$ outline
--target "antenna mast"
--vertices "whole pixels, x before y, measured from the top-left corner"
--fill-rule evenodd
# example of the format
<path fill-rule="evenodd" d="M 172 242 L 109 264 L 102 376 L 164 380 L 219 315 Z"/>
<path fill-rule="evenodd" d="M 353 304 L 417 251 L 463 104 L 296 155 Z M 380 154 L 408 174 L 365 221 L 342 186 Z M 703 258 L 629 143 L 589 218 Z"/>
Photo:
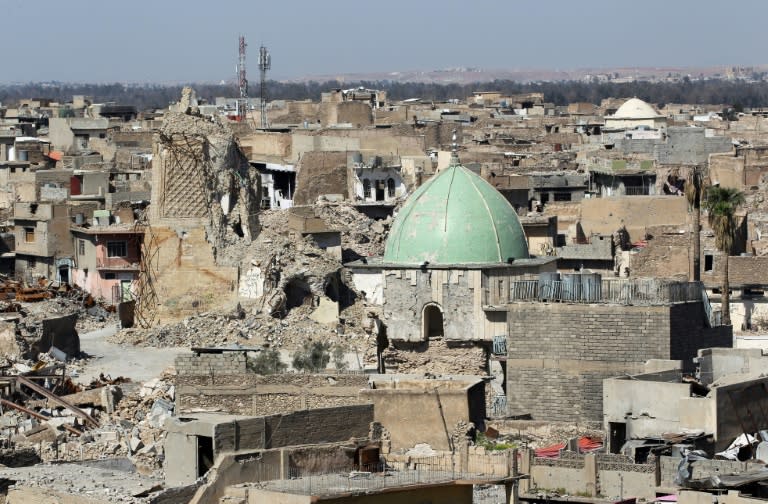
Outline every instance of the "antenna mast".
<path fill-rule="evenodd" d="M 239 97 L 237 101 L 237 112 L 238 120 L 242 121 L 246 120 L 248 105 L 248 84 L 246 74 L 246 44 L 244 36 L 239 36 L 239 55 L 237 71 L 239 91 Z"/>
<path fill-rule="evenodd" d="M 261 125 L 261 129 L 266 129 L 268 125 L 266 110 L 266 102 L 267 98 L 266 93 L 266 72 L 271 69 L 271 56 L 266 47 L 262 45 L 259 51 L 260 86 L 260 103 Z"/>

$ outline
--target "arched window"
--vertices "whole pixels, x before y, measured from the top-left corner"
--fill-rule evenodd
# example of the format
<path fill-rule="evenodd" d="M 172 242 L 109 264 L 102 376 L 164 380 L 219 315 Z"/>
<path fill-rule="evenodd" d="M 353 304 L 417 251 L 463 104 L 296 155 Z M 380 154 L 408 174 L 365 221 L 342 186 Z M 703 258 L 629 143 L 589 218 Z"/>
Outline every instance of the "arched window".
<path fill-rule="evenodd" d="M 387 194 L 388 198 L 394 198 L 395 196 L 395 182 L 393 178 L 388 178 L 387 181 Z"/>
<path fill-rule="evenodd" d="M 371 197 L 371 183 L 369 179 L 363 179 L 363 195 L 364 199 L 367 199 Z"/>
<path fill-rule="evenodd" d="M 424 341 L 433 338 L 443 337 L 444 333 L 443 314 L 441 309 L 438 305 L 430 303 L 424 307 L 422 317 L 423 335 Z"/>

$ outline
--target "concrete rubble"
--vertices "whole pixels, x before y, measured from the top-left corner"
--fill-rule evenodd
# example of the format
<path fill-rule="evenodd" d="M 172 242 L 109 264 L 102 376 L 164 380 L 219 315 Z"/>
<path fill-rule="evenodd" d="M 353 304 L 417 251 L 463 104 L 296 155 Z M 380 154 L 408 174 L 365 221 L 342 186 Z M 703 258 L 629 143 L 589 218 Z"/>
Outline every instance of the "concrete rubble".
<path fill-rule="evenodd" d="M 242 300 L 235 306 L 225 306 L 186 317 L 180 321 L 145 329 L 124 329 L 108 339 L 114 343 L 156 347 L 187 346 L 205 347 L 234 345 L 276 347 L 292 350 L 297 348 L 306 340 L 340 343 L 354 347 L 361 351 L 375 350 L 376 340 L 371 321 L 378 316 L 379 307 L 368 304 L 354 288 L 342 263 L 318 247 L 311 237 L 298 237 L 287 225 L 284 213 L 268 210 L 260 214 L 261 230 L 251 244 L 239 244 L 220 251 L 220 260 L 227 261 L 243 257 L 243 268 L 258 267 L 265 280 L 263 297 L 253 300 Z M 315 211 L 332 228 L 343 229 L 343 254 L 358 257 L 381 253 L 389 221 L 374 221 L 347 205 L 319 205 Z M 329 297 L 340 306 L 338 322 L 331 324 L 318 322 L 310 316 L 318 307 L 318 299 L 325 299 Z"/>

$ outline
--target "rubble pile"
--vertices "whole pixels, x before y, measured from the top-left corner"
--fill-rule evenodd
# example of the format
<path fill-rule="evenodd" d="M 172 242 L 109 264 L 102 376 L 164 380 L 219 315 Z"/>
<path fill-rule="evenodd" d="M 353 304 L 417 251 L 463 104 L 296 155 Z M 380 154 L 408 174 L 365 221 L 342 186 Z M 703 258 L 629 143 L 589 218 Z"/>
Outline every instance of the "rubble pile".
<path fill-rule="evenodd" d="M 378 317 L 379 308 L 367 304 L 362 296 L 355 291 L 349 276 L 338 259 L 318 247 L 311 237 L 303 237 L 288 227 L 286 211 L 264 211 L 261 215 L 261 233 L 249 244 L 231 245 L 219 251 L 219 259 L 225 262 L 242 257 L 246 258 L 241 265 L 242 272 L 256 267 L 264 279 L 263 295 L 259 298 L 241 302 L 236 306 L 201 312 L 176 322 L 147 329 L 124 329 L 107 339 L 113 343 L 155 347 L 224 346 L 232 345 L 281 347 L 293 350 L 308 340 L 348 344 L 361 348 L 375 345 L 375 325 L 369 321 Z M 352 230 L 349 240 L 342 240 L 356 253 L 377 253 L 383 245 L 386 226 L 367 218 L 348 205 L 328 205 L 322 213 L 329 227 L 343 227 Z M 318 298 L 329 298 L 340 305 L 339 324 L 328 324 L 315 321 L 310 316 L 317 307 Z M 373 231 L 367 229 L 370 220 Z"/>
<path fill-rule="evenodd" d="M 487 374 L 486 369 L 487 357 L 483 348 L 478 346 L 465 346 L 453 347 L 449 346 L 442 340 L 429 340 L 429 346 L 425 345 L 418 351 L 408 348 L 401 349 L 391 345 L 383 351 L 384 364 L 387 372 L 402 373 L 429 373 L 437 375 L 464 374 L 482 376 Z"/>
<path fill-rule="evenodd" d="M 12 485 L 20 493 L 11 493 L 14 502 L 26 502 L 22 499 L 35 499 L 36 495 L 25 493 L 24 488 L 41 488 L 48 497 L 44 502 L 75 502 L 78 497 L 84 502 L 110 502 L 130 504 L 157 502 L 162 492 L 162 479 L 139 475 L 129 467 L 93 464 L 87 462 L 66 464 L 39 464 L 35 466 L 4 469 L 0 482 L 0 486 L 7 488 Z"/>
<path fill-rule="evenodd" d="M 89 294 L 78 288 L 74 287 L 66 290 L 57 290 L 56 295 L 37 303 L 22 303 L 22 312 L 25 316 L 26 326 L 39 325 L 44 318 L 49 318 L 77 313 L 77 321 L 76 328 L 79 333 L 91 332 L 118 323 L 118 318 L 114 306 L 94 300 Z"/>
<path fill-rule="evenodd" d="M 149 381 L 140 386 L 123 379 L 112 380 L 103 376 L 88 387 L 58 397 L 73 406 L 69 408 L 57 407 L 58 403 L 51 400 L 29 398 L 24 401 L 17 399 L 17 403 L 23 403 L 34 415 L 15 409 L 8 408 L 0 418 L 3 438 L 17 450 L 33 449 L 43 462 L 81 461 L 120 457 L 127 458 L 141 474 L 160 476 L 163 457 L 163 422 L 173 412 L 174 388 L 167 376 Z M 78 416 L 74 407 L 95 419 L 98 425 L 91 425 Z"/>
<path fill-rule="evenodd" d="M 376 339 L 368 319 L 346 318 L 347 311 L 342 312 L 343 324 L 335 325 L 322 324 L 308 317 L 312 309 L 308 306 L 295 307 L 282 319 L 273 317 L 261 309 L 259 303 L 255 303 L 250 312 L 242 312 L 242 319 L 236 312 L 224 313 L 206 312 L 188 317 L 177 323 L 160 326 L 149 329 L 124 329 L 107 339 L 113 343 L 149 347 L 218 347 L 238 345 L 245 347 L 276 347 L 291 350 L 299 348 L 306 340 L 319 341 L 365 349 L 367 354 L 369 348 L 373 348 L 373 356 L 371 360 L 375 363 L 375 351 Z M 370 313 L 359 309 L 360 313 Z"/>
<path fill-rule="evenodd" d="M 382 256 L 384 252 L 385 242 L 393 220 L 391 216 L 384 220 L 375 220 L 358 211 L 348 203 L 332 203 L 322 202 L 315 206 L 316 213 L 332 228 L 339 229 L 342 233 L 343 255 L 343 262 L 355 260 L 361 257 Z"/>

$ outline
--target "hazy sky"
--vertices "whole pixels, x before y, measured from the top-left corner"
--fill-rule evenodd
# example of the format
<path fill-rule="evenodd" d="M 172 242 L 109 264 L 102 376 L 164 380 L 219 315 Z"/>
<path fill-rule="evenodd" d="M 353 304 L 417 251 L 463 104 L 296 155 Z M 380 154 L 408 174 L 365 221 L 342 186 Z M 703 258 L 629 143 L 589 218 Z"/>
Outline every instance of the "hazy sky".
<path fill-rule="evenodd" d="M 768 15 L 768 2 L 761 0 L 463 0 L 322 1 L 318 0 L 184 0 L 1 0 L 0 5 L 1 82 L 59 81 L 134 82 L 166 82 L 213 81 L 234 79 L 238 35 L 244 34 L 248 43 L 249 80 L 256 81 L 258 46 L 263 42 L 272 53 L 272 79 L 290 79 L 309 75 L 402 70 L 428 70 L 452 67 L 564 69 L 591 67 L 754 65 L 768 63 L 768 31 L 761 25 Z"/>

